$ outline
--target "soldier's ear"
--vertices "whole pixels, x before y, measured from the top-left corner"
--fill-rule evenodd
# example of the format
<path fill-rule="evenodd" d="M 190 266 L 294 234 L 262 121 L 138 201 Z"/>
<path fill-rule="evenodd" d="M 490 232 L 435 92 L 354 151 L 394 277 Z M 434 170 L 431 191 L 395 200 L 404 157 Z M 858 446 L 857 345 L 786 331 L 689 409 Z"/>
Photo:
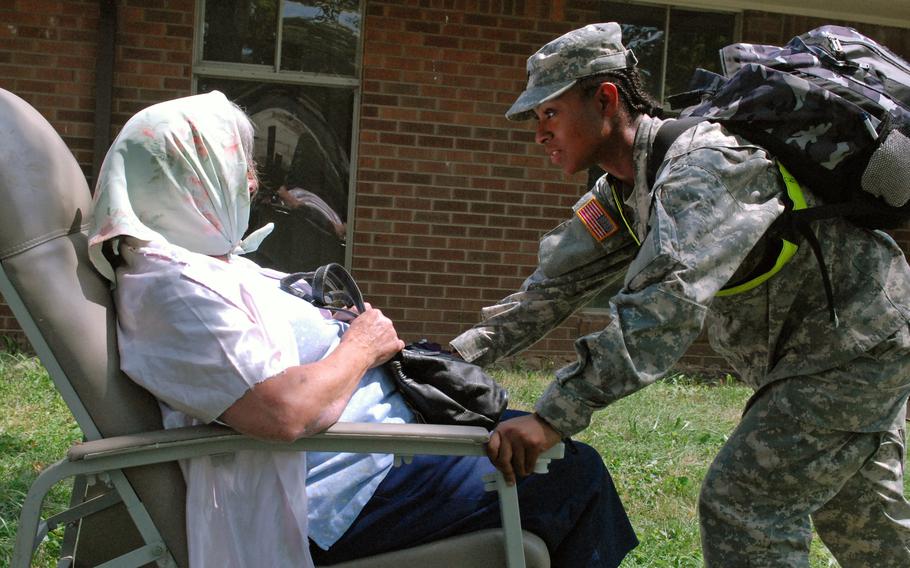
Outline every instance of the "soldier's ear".
<path fill-rule="evenodd" d="M 620 107 L 619 94 L 618 90 L 615 84 L 610 82 L 605 82 L 600 84 L 595 96 L 600 106 L 601 112 L 604 117 L 613 117 L 618 111 Z"/>

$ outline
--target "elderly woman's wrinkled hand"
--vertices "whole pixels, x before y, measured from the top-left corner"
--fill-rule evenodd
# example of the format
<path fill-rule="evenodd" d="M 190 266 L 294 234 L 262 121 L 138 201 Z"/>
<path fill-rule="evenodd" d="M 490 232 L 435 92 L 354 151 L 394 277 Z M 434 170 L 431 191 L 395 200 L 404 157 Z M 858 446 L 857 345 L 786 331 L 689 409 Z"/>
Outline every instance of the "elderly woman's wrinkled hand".
<path fill-rule="evenodd" d="M 375 367 L 383 364 L 404 348 L 404 342 L 399 338 L 391 320 L 378 309 L 373 309 L 367 302 L 365 311 L 352 321 L 350 327 L 342 337 L 342 343 L 350 342 L 354 344 L 365 353 L 369 355 L 373 361 L 370 367 Z"/>

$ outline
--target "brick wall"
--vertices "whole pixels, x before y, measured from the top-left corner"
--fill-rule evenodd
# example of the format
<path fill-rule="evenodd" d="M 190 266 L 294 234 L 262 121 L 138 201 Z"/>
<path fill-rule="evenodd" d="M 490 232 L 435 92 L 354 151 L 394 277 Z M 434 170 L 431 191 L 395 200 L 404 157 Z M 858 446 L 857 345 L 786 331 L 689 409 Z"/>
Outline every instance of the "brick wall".
<path fill-rule="evenodd" d="M 15 93 L 34 106 L 56 129 L 76 157 L 87 177 L 91 178 L 95 124 L 95 80 L 99 40 L 100 2 L 96 0 L 8 0 L 0 3 L 0 87 Z M 194 0 L 116 0 L 115 4 L 117 25 L 111 117 L 111 137 L 136 110 L 150 104 L 190 93 L 194 8 Z M 24 345 L 24 339 L 9 309 L 0 299 L 0 336 L 7 336 Z"/>
<path fill-rule="evenodd" d="M 559 2 L 476 2 L 456 1 L 441 2 L 374 1 L 367 4 L 353 269 L 367 296 L 391 315 L 404 339 L 426 337 L 443 342 L 476 322 L 480 309 L 516 289 L 535 266 L 538 237 L 564 217 L 586 181 L 583 175 L 568 179 L 537 149 L 529 123 L 509 123 L 502 114 L 525 84 L 524 62 L 528 55 L 551 38 L 597 18 L 596 2 Z M 537 346 L 537 355 L 571 352 L 572 330 L 563 326 Z"/>
<path fill-rule="evenodd" d="M 0 12 L 0 85 L 29 102 L 45 116 L 58 131 L 80 163 L 90 165 L 92 161 L 95 69 L 99 7 L 97 0 L 69 1 L 47 1 L 6 1 Z"/>

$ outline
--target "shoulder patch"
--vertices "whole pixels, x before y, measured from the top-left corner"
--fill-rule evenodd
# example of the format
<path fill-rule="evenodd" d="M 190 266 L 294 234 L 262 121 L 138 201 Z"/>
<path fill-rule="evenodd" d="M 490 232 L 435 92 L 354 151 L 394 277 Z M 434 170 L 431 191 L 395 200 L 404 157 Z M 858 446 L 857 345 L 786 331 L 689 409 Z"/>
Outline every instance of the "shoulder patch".
<path fill-rule="evenodd" d="M 601 242 L 616 233 L 620 228 L 617 223 L 596 198 L 592 197 L 577 210 L 576 214 L 596 241 Z"/>

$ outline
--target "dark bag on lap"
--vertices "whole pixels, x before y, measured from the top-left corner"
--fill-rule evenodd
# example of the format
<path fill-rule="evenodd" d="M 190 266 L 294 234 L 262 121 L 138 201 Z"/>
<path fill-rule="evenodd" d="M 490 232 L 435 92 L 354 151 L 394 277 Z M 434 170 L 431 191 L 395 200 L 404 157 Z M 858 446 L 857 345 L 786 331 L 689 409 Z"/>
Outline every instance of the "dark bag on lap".
<path fill-rule="evenodd" d="M 419 343 L 406 346 L 395 358 L 387 363 L 400 391 L 421 422 L 436 424 L 455 424 L 479 426 L 492 430 L 498 422 L 508 403 L 507 391 L 478 366 L 444 352 L 421 348 Z"/>
<path fill-rule="evenodd" d="M 409 345 L 385 365 L 396 382 L 397 389 L 422 423 L 479 426 L 493 430 L 509 403 L 507 391 L 479 367 L 423 342 Z M 354 317 L 365 309 L 360 290 L 351 276 L 342 266 L 333 263 L 320 267 L 314 272 L 290 274 L 281 281 L 281 289 L 307 301 L 317 307 L 347 314 Z M 309 284 L 311 291 L 307 293 L 292 284 L 302 279 Z M 350 307 L 356 308 L 358 312 L 350 311 Z"/>

